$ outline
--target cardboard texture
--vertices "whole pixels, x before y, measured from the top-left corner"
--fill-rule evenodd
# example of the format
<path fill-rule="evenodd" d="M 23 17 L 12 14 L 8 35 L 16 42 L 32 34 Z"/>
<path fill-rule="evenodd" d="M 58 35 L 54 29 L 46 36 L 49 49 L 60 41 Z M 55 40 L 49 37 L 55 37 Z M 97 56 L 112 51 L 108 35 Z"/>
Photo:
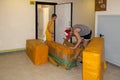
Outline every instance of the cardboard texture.
<path fill-rule="evenodd" d="M 83 61 L 82 74 L 82 78 L 83 76 L 82 80 L 103 80 L 104 73 L 105 67 L 106 69 L 106 64 L 104 56 L 104 38 L 95 37 L 95 39 L 94 37 L 83 52 Z"/>
<path fill-rule="evenodd" d="M 75 50 L 71 49 L 67 46 L 65 46 L 62 44 L 57 43 L 52 41 L 47 41 L 47 44 L 49 48 L 49 57 L 50 57 L 58 63 L 58 65 L 63 67 L 67 69 L 70 69 L 74 66 L 76 66 L 76 62 L 75 62 L 77 58 L 77 57 L 82 50 L 83 49 L 79 49 L 81 48 Z"/>
<path fill-rule="evenodd" d="M 26 40 L 26 53 L 33 63 L 36 65 L 44 64 L 48 62 L 48 47 L 42 40 L 28 39 L 30 40 Z"/>

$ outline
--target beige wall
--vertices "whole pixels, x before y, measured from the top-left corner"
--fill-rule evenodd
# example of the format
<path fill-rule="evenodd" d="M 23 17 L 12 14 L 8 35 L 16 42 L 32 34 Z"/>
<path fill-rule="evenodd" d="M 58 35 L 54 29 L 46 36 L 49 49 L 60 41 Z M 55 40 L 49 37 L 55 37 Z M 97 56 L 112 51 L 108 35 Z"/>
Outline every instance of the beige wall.
<path fill-rule="evenodd" d="M 25 43 L 26 39 L 30 38 L 34 38 L 34 34 L 35 32 L 34 28 L 35 24 L 34 11 L 34 6 L 30 5 L 29 0 L 0 0 L 0 50 L 6 50 L 19 48 L 23 48 L 25 47 Z"/>
<path fill-rule="evenodd" d="M 94 26 L 95 20 L 95 14 L 94 7 L 95 3 L 94 5 L 95 0 L 74 0 L 74 5 L 75 3 L 74 8 L 73 13 L 74 11 L 73 18 L 73 24 L 78 24 L 76 23 L 84 24 L 88 26 L 92 29 L 93 33 L 93 37 L 94 35 L 94 28 L 95 24 Z"/>
<path fill-rule="evenodd" d="M 1 0 L 0 3 L 0 39 L 0 50 L 6 50 L 20 48 L 25 48 L 26 39 L 36 38 L 35 37 L 35 5 L 30 5 L 29 0 Z M 94 28 L 94 10 L 93 12 L 94 4 L 94 0 L 34 0 L 37 1 L 53 2 L 62 3 L 69 2 L 73 2 L 73 24 L 79 23 L 84 24 L 90 26 L 93 30 Z"/>
<path fill-rule="evenodd" d="M 49 2 L 53 2 L 60 3 L 71 2 L 75 0 L 34 0 L 36 1 Z"/>

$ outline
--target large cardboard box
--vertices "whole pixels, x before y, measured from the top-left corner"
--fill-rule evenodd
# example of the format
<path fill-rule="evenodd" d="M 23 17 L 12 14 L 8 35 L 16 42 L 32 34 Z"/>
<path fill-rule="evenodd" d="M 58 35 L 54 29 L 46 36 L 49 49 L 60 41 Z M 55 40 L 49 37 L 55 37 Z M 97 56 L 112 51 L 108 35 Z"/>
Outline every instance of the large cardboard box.
<path fill-rule="evenodd" d="M 33 63 L 36 65 L 44 64 L 48 62 L 48 47 L 42 40 L 30 39 L 28 40 L 26 40 L 26 53 Z"/>
<path fill-rule="evenodd" d="M 63 44 L 60 44 L 56 42 L 51 41 L 47 41 L 47 44 L 49 48 L 49 54 L 50 60 L 53 59 L 52 61 L 53 63 L 53 60 L 58 64 L 56 65 L 61 66 L 65 68 L 66 69 L 70 69 L 78 64 L 76 64 L 76 59 L 77 55 L 76 57 L 77 52 L 80 52 L 82 50 L 80 49 L 74 50 L 69 48 L 68 46 L 64 46 Z"/>
<path fill-rule="evenodd" d="M 103 76 L 104 78 L 104 71 L 106 63 L 105 64 L 104 51 L 104 38 L 96 37 L 95 38 L 94 37 L 88 45 L 83 52 L 83 65 L 82 70 L 83 68 L 82 73 L 83 76 L 81 77 L 83 77 L 82 80 L 104 80 Z"/>

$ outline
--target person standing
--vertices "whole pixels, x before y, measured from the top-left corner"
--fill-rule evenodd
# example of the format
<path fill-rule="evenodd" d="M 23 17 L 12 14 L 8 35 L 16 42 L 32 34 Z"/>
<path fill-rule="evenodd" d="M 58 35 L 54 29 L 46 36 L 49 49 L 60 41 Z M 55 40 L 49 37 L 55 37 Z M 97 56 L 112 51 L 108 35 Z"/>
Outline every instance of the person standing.
<path fill-rule="evenodd" d="M 46 40 L 49 41 L 53 41 L 53 37 L 54 33 L 53 32 L 54 26 L 54 22 L 57 17 L 57 15 L 56 14 L 52 14 L 51 18 L 48 23 L 46 31 Z"/>

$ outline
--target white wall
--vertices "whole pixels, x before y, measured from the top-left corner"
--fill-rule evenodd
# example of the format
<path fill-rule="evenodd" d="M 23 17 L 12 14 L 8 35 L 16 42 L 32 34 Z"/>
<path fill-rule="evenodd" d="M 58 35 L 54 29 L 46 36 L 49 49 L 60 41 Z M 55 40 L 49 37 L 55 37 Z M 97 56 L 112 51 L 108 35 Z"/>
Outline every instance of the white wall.
<path fill-rule="evenodd" d="M 35 38 L 35 5 L 30 5 L 30 0 L 0 0 L 0 50 L 6 50 L 20 48 L 25 48 L 26 39 L 27 39 Z M 85 24 L 93 28 L 94 24 L 94 18 L 93 13 L 92 15 L 94 9 L 92 3 L 93 5 L 94 0 L 36 0 L 34 1 L 51 2 L 62 3 L 69 2 L 73 2 L 73 20 L 73 24 L 80 23 Z M 89 13 L 91 14 L 88 14 Z"/>
<path fill-rule="evenodd" d="M 96 15 L 103 15 L 101 14 L 106 15 L 107 13 L 107 15 L 120 14 L 120 9 L 119 11 L 120 3 L 119 5 L 120 1 L 120 0 L 107 0 L 107 10 L 105 11 L 98 11 L 97 10 Z"/>
<path fill-rule="evenodd" d="M 29 0 L 0 0 L 0 50 L 7 50 L 12 49 L 21 48 L 25 47 L 25 43 L 26 39 L 30 38 L 34 38 L 34 30 L 35 32 L 34 27 L 35 29 L 34 24 L 35 26 L 34 20 L 35 22 L 34 13 L 34 8 L 33 6 L 29 4 Z"/>
<path fill-rule="evenodd" d="M 119 5 L 120 1 L 120 0 L 107 0 L 107 10 L 105 11 L 96 11 L 95 16 L 95 36 L 97 36 L 97 25 L 98 21 L 97 23 L 98 17 L 98 15 L 120 15 L 120 3 Z"/>
<path fill-rule="evenodd" d="M 0 50 L 7 50 L 19 48 L 25 48 L 26 40 L 27 39 L 35 38 L 35 5 L 30 5 L 30 0 L 0 0 Z M 47 1 L 62 2 L 60 3 L 65 2 L 69 2 L 72 0 L 35 0 L 38 1 Z"/>
<path fill-rule="evenodd" d="M 115 21 L 112 21 L 114 19 L 114 20 L 117 20 L 117 18 L 114 18 L 115 15 L 118 15 L 118 18 L 120 16 L 120 4 L 119 4 L 120 3 L 120 0 L 107 0 L 107 10 L 106 11 L 98 11 L 96 12 L 96 18 L 95 18 L 95 35 L 97 36 L 97 34 L 99 31 L 97 32 L 97 28 L 100 29 L 101 27 L 103 27 L 101 30 L 102 32 L 104 32 L 103 34 L 108 36 L 105 37 L 105 41 L 109 41 L 105 43 L 105 51 L 106 53 L 105 54 L 106 59 L 107 61 L 113 63 L 113 64 L 120 66 L 120 62 L 119 62 L 120 61 L 120 58 L 119 58 L 120 57 L 120 54 L 119 55 L 120 51 L 119 51 L 119 47 L 116 47 L 119 46 L 119 40 L 120 38 L 119 37 L 115 39 L 114 37 L 117 37 L 113 35 L 113 34 L 117 33 L 118 34 L 120 34 L 117 30 L 115 30 L 116 28 L 113 30 L 113 25 L 115 25 L 115 27 L 118 27 L 118 30 L 119 30 L 119 26 L 116 25 L 119 25 L 119 22 L 118 21 L 116 21 L 117 22 L 117 24 L 115 23 Z M 108 19 L 113 17 L 113 19 L 107 20 L 107 21 L 103 21 L 103 22 L 102 21 L 101 22 L 97 20 L 101 19 L 101 17 L 100 16 L 104 16 L 104 15 L 107 15 L 104 18 L 106 18 L 109 15 L 110 17 L 108 17 Z M 105 31 L 105 29 L 102 29 L 108 27 L 108 26 L 105 25 L 111 25 L 109 26 L 109 30 L 107 30 L 107 32 L 104 32 Z M 109 33 L 109 32 L 114 31 L 113 34 L 111 33 L 110 34 L 107 34 L 107 32 Z M 105 24 L 105 22 L 109 22 Z M 103 26 L 100 26 L 100 25 L 103 25 Z M 110 22 L 110 24 L 108 24 Z M 100 24 L 98 25 L 98 23 Z M 102 23 L 104 23 L 104 24 L 102 24 Z M 98 28 L 98 26 L 100 27 Z M 105 27 L 103 27 L 104 25 Z M 110 42 L 110 41 L 112 41 Z M 111 21 L 112 21 L 112 22 Z M 102 23 L 101 23 L 102 22 Z M 101 23 L 101 24 L 100 23 Z M 110 30 L 111 30 L 111 31 Z M 105 33 L 106 33 L 106 34 Z M 118 40 L 118 41 L 117 40 Z M 113 45 L 112 44 L 113 44 Z M 111 46 L 110 46 L 111 45 Z"/>

